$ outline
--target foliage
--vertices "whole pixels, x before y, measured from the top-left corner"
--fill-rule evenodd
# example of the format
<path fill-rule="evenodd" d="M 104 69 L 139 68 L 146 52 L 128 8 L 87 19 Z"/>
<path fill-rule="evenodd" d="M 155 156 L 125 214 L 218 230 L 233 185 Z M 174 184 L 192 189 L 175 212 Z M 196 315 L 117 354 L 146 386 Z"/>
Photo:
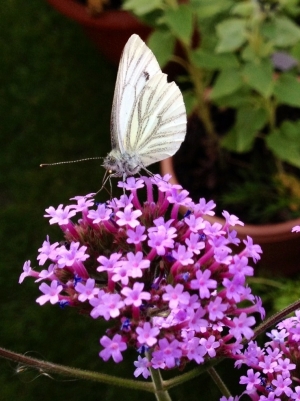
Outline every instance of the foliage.
<path fill-rule="evenodd" d="M 278 179 L 285 171 L 295 175 L 300 165 L 300 83 L 298 79 L 300 56 L 300 29 L 297 23 L 300 13 L 299 1 L 293 0 L 194 0 L 187 2 L 178 2 L 174 0 L 125 0 L 124 8 L 150 23 L 155 29 L 149 40 L 149 44 L 162 66 L 171 60 L 180 63 L 186 71 L 184 96 L 189 114 L 196 113 L 204 125 L 210 139 L 223 153 L 246 154 L 256 151 L 257 141 L 262 142 L 267 154 L 274 164 L 271 180 Z M 235 109 L 235 120 L 222 137 L 217 134 L 211 111 L 214 106 L 221 108 Z M 298 116 L 278 118 L 278 111 L 282 105 L 298 109 Z M 184 57 L 174 56 L 176 43 L 180 44 Z M 278 187 L 286 184 L 284 179 Z M 283 193 L 278 189 L 278 194 Z"/>

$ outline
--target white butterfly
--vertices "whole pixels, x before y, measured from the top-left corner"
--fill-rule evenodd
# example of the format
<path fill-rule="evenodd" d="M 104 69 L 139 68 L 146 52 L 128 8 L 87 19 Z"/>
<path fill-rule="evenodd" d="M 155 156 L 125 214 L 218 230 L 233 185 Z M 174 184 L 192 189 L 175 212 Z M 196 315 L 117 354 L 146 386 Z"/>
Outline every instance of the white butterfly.
<path fill-rule="evenodd" d="M 166 74 L 162 73 L 158 63 L 152 52 L 141 39 L 138 35 L 134 34 L 130 37 L 123 50 L 118 71 L 111 116 L 111 133 L 112 151 L 105 157 L 103 166 L 114 176 L 125 177 L 136 174 L 142 169 L 151 164 L 162 160 L 175 154 L 186 136 L 186 111 L 181 92 L 174 82 L 168 84 Z"/>

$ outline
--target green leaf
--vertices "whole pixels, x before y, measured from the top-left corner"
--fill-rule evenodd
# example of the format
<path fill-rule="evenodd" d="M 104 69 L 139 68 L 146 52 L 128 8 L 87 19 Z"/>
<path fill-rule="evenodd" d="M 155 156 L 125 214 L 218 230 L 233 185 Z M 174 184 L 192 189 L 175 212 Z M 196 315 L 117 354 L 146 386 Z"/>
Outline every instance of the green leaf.
<path fill-rule="evenodd" d="M 174 34 L 186 44 L 190 43 L 192 32 L 193 34 L 193 12 L 192 8 L 187 5 L 183 4 L 174 9 L 166 9 L 164 17 L 164 21 Z"/>
<path fill-rule="evenodd" d="M 300 84 L 296 76 L 294 76 L 287 74 L 281 74 L 277 81 L 275 81 L 274 89 L 274 93 L 279 103 L 286 104 L 291 106 L 300 107 Z"/>
<path fill-rule="evenodd" d="M 251 88 L 255 90 L 267 99 L 272 93 L 274 85 L 273 74 L 273 66 L 269 60 L 265 60 L 265 61 L 258 64 L 249 62 L 245 64 L 242 74 L 245 81 Z"/>
<path fill-rule="evenodd" d="M 266 110 L 261 108 L 256 108 L 249 106 L 244 106 L 238 109 L 236 117 L 236 123 L 234 127 L 231 131 L 222 141 L 222 146 L 228 149 L 228 150 L 240 153 L 250 151 L 253 145 L 258 132 L 264 127 L 267 122 L 268 116 Z"/>
<path fill-rule="evenodd" d="M 217 78 L 215 83 L 210 94 L 210 98 L 213 100 L 233 93 L 243 86 L 243 81 L 241 77 L 240 73 L 238 69 L 227 69 L 222 71 L 221 71 Z"/>
<path fill-rule="evenodd" d="M 237 109 L 244 105 L 244 106 L 249 105 L 249 100 L 251 103 L 251 92 L 250 88 L 243 86 L 243 87 L 239 89 L 235 92 L 226 96 L 221 97 L 215 100 L 214 99 L 215 104 L 219 107 L 232 108 Z"/>
<path fill-rule="evenodd" d="M 171 58 L 174 52 L 175 43 L 175 39 L 173 35 L 169 31 L 165 31 L 155 30 L 148 39 L 147 43 L 155 55 L 161 68 L 165 66 L 166 64 Z"/>
<path fill-rule="evenodd" d="M 266 138 L 266 142 L 268 147 L 276 156 L 282 160 L 287 162 L 294 166 L 300 168 L 300 122 L 299 120 L 295 122 L 287 121 L 283 122 L 279 129 L 277 129 L 273 132 Z"/>
<path fill-rule="evenodd" d="M 280 47 L 284 47 L 291 46 L 297 43 L 300 39 L 300 29 L 292 20 L 285 17 L 278 17 L 270 22 L 265 23 L 262 29 L 263 34 L 277 46 Z"/>
<path fill-rule="evenodd" d="M 201 49 L 192 52 L 192 62 L 199 67 L 204 68 L 210 70 L 219 70 L 231 68 L 235 68 L 239 67 L 239 63 L 237 58 L 234 54 L 230 53 L 222 54 L 217 54 Z"/>
<path fill-rule="evenodd" d="M 296 43 L 291 50 L 291 53 L 290 53 L 292 57 L 293 57 L 299 61 L 300 61 L 300 41 Z"/>
<path fill-rule="evenodd" d="M 228 52 L 236 50 L 242 46 L 246 41 L 246 21 L 242 19 L 235 18 L 231 18 L 222 22 L 217 25 L 217 34 L 220 39 L 218 45 L 217 43 L 216 51 L 220 53 L 223 52 Z"/>
<path fill-rule="evenodd" d="M 247 17 L 251 16 L 256 6 L 254 3 L 248 2 L 243 2 L 235 5 L 232 10 L 232 14 L 234 15 L 238 15 L 243 17 Z"/>
<path fill-rule="evenodd" d="M 197 9 L 197 15 L 198 15 L 200 19 L 212 18 L 225 11 L 228 11 L 231 6 L 232 8 L 233 2 L 232 0 L 191 0 L 191 3 L 194 8 Z"/>
<path fill-rule="evenodd" d="M 133 12 L 136 16 L 140 17 L 153 11 L 158 9 L 162 9 L 164 4 L 164 0 L 150 0 L 152 1 L 146 0 L 125 0 L 122 7 L 125 10 Z"/>

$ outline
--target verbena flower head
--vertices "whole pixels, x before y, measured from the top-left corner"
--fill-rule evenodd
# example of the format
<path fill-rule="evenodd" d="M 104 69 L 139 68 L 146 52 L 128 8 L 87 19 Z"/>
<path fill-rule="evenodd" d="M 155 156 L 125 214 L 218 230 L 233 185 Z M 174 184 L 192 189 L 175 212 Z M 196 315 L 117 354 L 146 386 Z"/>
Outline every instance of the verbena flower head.
<path fill-rule="evenodd" d="M 236 356 L 236 361 L 235 365 L 238 367 L 242 364 L 246 364 L 248 368 L 246 375 L 242 375 L 239 382 L 247 387 L 243 393 L 248 395 L 253 401 L 282 400 L 300 400 L 299 370 L 300 348 L 299 350 L 300 330 L 300 311 L 296 311 L 295 316 L 290 317 L 280 322 L 271 332 L 266 334 L 270 340 L 266 342 L 263 347 L 259 347 L 256 342 L 250 341 L 246 350 L 242 353 Z"/>
<path fill-rule="evenodd" d="M 199 203 L 192 202 L 187 193 L 178 186 L 170 185 L 168 177 L 130 178 L 118 185 L 124 189 L 124 194 L 99 205 L 94 202 L 92 194 L 72 199 L 77 202 L 64 207 L 46 209 L 51 224 L 58 223 L 64 234 L 64 244 L 51 243 L 48 236 L 39 250 L 38 260 L 40 265 L 47 266 L 40 273 L 32 269 L 28 260 L 25 264 L 20 282 L 27 276 L 35 277 L 36 282 L 43 280 L 39 287 L 43 294 L 36 300 L 41 306 L 47 302 L 72 306 L 89 313 L 93 319 L 104 319 L 111 322 L 111 326 L 100 339 L 101 346 L 100 357 L 107 361 L 110 357 L 116 362 L 121 362 L 128 347 L 133 347 L 137 352 L 135 376 L 141 375 L 146 379 L 149 375 L 149 367 L 165 369 L 183 368 L 190 360 L 200 364 L 212 358 L 229 355 L 240 356 L 243 339 L 251 339 L 256 321 L 253 315 L 259 313 L 263 318 L 264 314 L 260 299 L 252 294 L 246 282 L 246 278 L 253 275 L 253 269 L 249 264 L 250 258 L 255 262 L 260 258 L 261 248 L 248 237 L 243 246 L 237 249 L 239 242 L 232 226 L 241 223 L 236 216 L 224 212 L 225 224 L 211 223 L 205 218 L 213 215 L 214 203 L 200 199 Z M 183 206 L 187 212 L 183 215 L 178 212 Z M 140 197 L 147 195 L 145 201 Z"/>

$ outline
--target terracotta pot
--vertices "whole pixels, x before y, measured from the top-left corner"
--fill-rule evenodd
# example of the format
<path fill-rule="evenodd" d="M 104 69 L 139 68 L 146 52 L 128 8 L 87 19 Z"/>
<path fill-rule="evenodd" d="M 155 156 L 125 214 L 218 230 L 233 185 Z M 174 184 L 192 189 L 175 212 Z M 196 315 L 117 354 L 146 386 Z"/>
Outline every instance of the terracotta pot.
<path fill-rule="evenodd" d="M 83 28 L 86 33 L 105 57 L 111 62 L 118 65 L 122 51 L 127 41 L 132 34 L 136 33 L 144 40 L 146 40 L 152 29 L 145 25 L 144 25 L 128 12 L 121 10 L 109 10 L 104 12 L 98 17 L 91 17 L 88 13 L 86 7 L 75 0 L 47 0 L 55 9 L 71 19 L 77 21 Z"/>
<path fill-rule="evenodd" d="M 260 245 L 263 251 L 262 257 L 259 263 L 256 265 L 259 269 L 267 271 L 273 275 L 291 275 L 300 271 L 300 234 L 292 233 L 291 230 L 295 225 L 300 225 L 300 218 L 282 223 L 266 225 L 255 225 L 235 226 L 235 230 L 238 232 L 238 236 L 241 240 L 246 238 L 247 235 L 253 238 L 253 242 Z M 168 173 L 172 175 L 171 183 L 175 184 L 179 184 L 174 170 L 172 157 L 161 162 L 161 174 L 163 175 Z M 207 216 L 207 220 L 224 224 L 225 220 L 219 217 L 212 216 L 214 217 Z"/>

